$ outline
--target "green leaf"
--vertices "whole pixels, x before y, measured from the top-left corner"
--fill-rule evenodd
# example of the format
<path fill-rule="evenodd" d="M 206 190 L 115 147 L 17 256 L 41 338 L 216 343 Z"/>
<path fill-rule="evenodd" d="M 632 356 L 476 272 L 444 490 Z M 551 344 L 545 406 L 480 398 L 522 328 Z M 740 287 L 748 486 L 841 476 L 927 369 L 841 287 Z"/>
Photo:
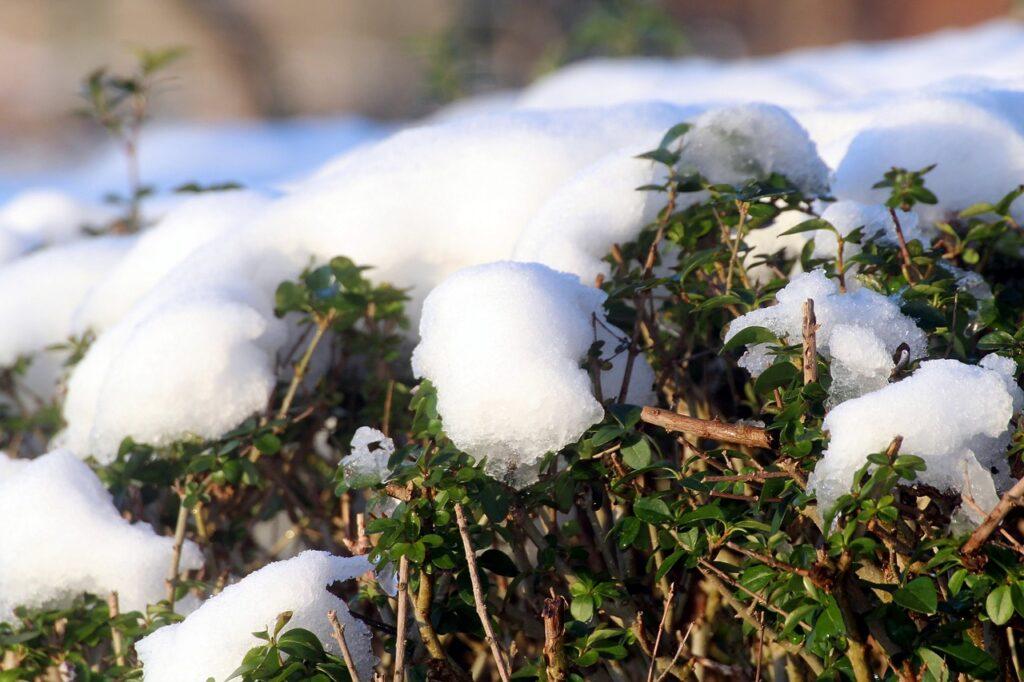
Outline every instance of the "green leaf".
<path fill-rule="evenodd" d="M 720 353 L 741 347 L 766 343 L 779 344 L 779 339 L 775 334 L 766 328 L 755 326 L 751 326 L 741 330 L 724 343 Z"/>
<path fill-rule="evenodd" d="M 316 661 L 323 656 L 323 647 L 317 636 L 307 630 L 300 628 L 293 628 L 282 634 L 278 640 L 278 648 L 292 657 L 308 661 Z"/>
<path fill-rule="evenodd" d="M 765 393 L 771 391 L 776 388 L 786 388 L 802 373 L 793 363 L 786 360 L 782 360 L 770 366 L 758 376 L 755 382 L 755 390 L 759 393 Z"/>
<path fill-rule="evenodd" d="M 929 614 L 934 613 L 937 608 L 938 596 L 933 581 L 929 578 L 922 576 L 911 581 L 904 587 L 896 591 L 893 595 L 893 600 L 899 605 L 917 612 Z"/>
<path fill-rule="evenodd" d="M 573 598 L 570 607 L 570 614 L 577 620 L 583 622 L 588 622 L 593 618 L 595 607 L 593 598 L 586 595 Z"/>
<path fill-rule="evenodd" d="M 919 648 L 917 653 L 924 665 L 924 673 L 922 677 L 922 682 L 948 682 L 950 678 L 949 671 L 943 658 L 933 651 L 926 648 Z"/>
<path fill-rule="evenodd" d="M 631 438 L 629 443 L 623 442 L 621 450 L 623 460 L 627 465 L 633 469 L 641 469 L 650 465 L 652 457 L 651 449 L 647 440 L 643 436 L 637 435 Z"/>
<path fill-rule="evenodd" d="M 962 641 L 952 644 L 935 644 L 930 647 L 947 655 L 947 663 L 955 670 L 980 679 L 991 679 L 996 677 L 998 673 L 998 666 L 995 660 L 985 652 L 966 641 Z"/>
<path fill-rule="evenodd" d="M 279 438 L 275 435 L 271 433 L 265 433 L 255 440 L 254 445 L 262 454 L 273 455 L 280 451 L 282 444 Z"/>
<path fill-rule="evenodd" d="M 686 556 L 686 552 L 682 549 L 678 549 L 671 554 L 666 558 L 664 560 L 656 572 L 655 577 L 655 581 L 659 581 L 671 570 L 673 566 Z"/>
<path fill-rule="evenodd" d="M 503 552 L 497 549 L 492 548 L 485 551 L 476 558 L 479 566 L 495 574 L 507 577 L 515 577 L 519 575 L 519 571 L 514 562 Z"/>
<path fill-rule="evenodd" d="M 827 221 L 820 218 L 813 218 L 802 222 L 778 235 L 782 236 L 821 230 L 828 230 L 838 235 L 837 229 Z"/>
<path fill-rule="evenodd" d="M 1011 590 L 1010 586 L 1004 584 L 991 591 L 986 600 L 986 611 L 994 624 L 998 625 L 1002 625 L 1009 621 L 1013 614 L 1014 608 Z"/>
<path fill-rule="evenodd" d="M 658 524 L 670 520 L 672 516 L 668 506 L 662 499 L 653 497 L 641 497 L 636 500 L 633 505 L 633 511 L 636 517 L 651 524 Z"/>

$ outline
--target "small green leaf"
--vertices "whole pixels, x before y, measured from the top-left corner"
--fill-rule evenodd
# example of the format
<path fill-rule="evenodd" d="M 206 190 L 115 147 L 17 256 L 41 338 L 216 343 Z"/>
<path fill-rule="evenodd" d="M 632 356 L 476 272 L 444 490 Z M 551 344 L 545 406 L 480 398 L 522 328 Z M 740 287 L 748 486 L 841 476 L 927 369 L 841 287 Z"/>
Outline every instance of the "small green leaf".
<path fill-rule="evenodd" d="M 771 343 L 778 344 L 779 340 L 777 336 L 769 330 L 765 328 L 756 326 L 751 326 L 741 330 L 734 335 L 725 342 L 720 352 L 723 352 L 744 346 L 756 345 L 763 343 Z"/>
<path fill-rule="evenodd" d="M 998 587 L 990 592 L 986 600 L 986 611 L 994 624 L 998 625 L 1002 625 L 1009 621 L 1013 614 L 1014 608 L 1010 586 L 1005 584 Z"/>
<path fill-rule="evenodd" d="M 893 595 L 894 602 L 906 608 L 919 612 L 929 614 L 933 613 L 937 610 L 938 596 L 933 581 L 929 578 L 922 576 L 911 581 L 904 587 L 896 591 Z"/>
<path fill-rule="evenodd" d="M 633 511 L 636 517 L 651 524 L 658 524 L 671 519 L 671 513 L 667 505 L 662 499 L 653 497 L 641 497 L 636 500 L 633 505 Z"/>
<path fill-rule="evenodd" d="M 647 440 L 642 436 L 637 435 L 630 439 L 628 443 L 624 441 L 621 450 L 623 460 L 627 465 L 633 469 L 641 469 L 650 465 L 652 457 L 651 449 Z"/>

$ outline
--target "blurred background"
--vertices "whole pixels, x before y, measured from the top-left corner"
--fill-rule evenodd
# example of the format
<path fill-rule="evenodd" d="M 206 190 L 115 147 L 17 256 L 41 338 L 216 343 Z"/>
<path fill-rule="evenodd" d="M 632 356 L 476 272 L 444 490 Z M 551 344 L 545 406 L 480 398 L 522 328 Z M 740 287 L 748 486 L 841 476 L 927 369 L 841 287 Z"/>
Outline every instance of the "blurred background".
<path fill-rule="evenodd" d="M 103 137 L 96 124 L 75 117 L 83 77 L 95 67 L 130 68 L 133 48 L 183 46 L 189 51 L 168 73 L 167 93 L 152 104 L 156 118 L 210 122 L 355 114 L 386 121 L 422 116 L 457 98 L 518 87 L 567 62 L 595 55 L 695 55 L 736 58 L 846 41 L 889 39 L 979 23 L 1015 12 L 1012 0 L 273 0 L 0 0 L 0 163 L 0 172 L 11 172 L 57 153 L 68 159 L 85 153 Z"/>

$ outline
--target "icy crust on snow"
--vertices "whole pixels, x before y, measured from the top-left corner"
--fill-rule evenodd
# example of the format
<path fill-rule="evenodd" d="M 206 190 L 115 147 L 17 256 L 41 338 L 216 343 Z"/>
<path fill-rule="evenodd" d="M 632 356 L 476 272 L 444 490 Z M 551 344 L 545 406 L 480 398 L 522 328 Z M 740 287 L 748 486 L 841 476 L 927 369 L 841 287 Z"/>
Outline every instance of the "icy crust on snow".
<path fill-rule="evenodd" d="M 725 336 L 726 342 L 744 329 L 756 326 L 765 328 L 791 343 L 799 343 L 802 338 L 803 305 L 807 299 L 813 299 L 816 319 L 819 326 L 816 337 L 818 351 L 823 357 L 836 360 L 832 366 L 833 390 L 830 403 L 834 404 L 885 384 L 894 367 L 893 354 L 905 343 L 911 359 L 924 357 L 926 350 L 926 336 L 909 317 L 903 315 L 895 301 L 864 288 L 840 294 L 837 282 L 827 277 L 821 269 L 795 275 L 787 286 L 777 293 L 775 305 L 751 311 L 732 322 Z M 749 348 L 738 362 L 756 377 L 775 361 L 767 345 L 759 344 Z"/>
<path fill-rule="evenodd" d="M 521 230 L 552 194 L 582 169 L 614 150 L 628 148 L 638 153 L 657 145 L 664 131 L 680 118 L 678 108 L 654 104 L 600 110 L 504 113 L 415 127 L 343 158 L 271 205 L 247 228 L 231 230 L 196 250 L 163 278 L 95 342 L 70 379 L 64 415 L 69 425 L 63 439 L 75 452 L 109 462 L 124 436 L 159 446 L 187 436 L 216 437 L 265 405 L 275 382 L 277 355 L 294 333 L 290 322 L 273 316 L 273 294 L 280 281 L 294 278 L 312 261 L 323 262 L 340 253 L 374 268 L 368 274 L 376 280 L 412 288 L 410 312 L 415 320 L 423 297 L 436 283 L 462 266 L 508 258 Z"/>
<path fill-rule="evenodd" d="M 361 679 L 370 680 L 376 663 L 371 644 L 372 635 L 367 625 L 352 616 L 345 602 L 326 589 L 334 583 L 354 579 L 373 568 L 364 556 L 341 558 L 322 551 L 309 550 L 289 560 L 272 563 L 254 572 L 207 600 L 182 622 L 162 627 L 135 644 L 146 682 L 192 682 L 212 678 L 220 682 L 226 680 L 239 665 L 248 650 L 264 642 L 252 634 L 264 630 L 273 631 L 279 614 L 290 610 L 293 614 L 282 633 L 294 628 L 303 628 L 316 635 L 327 651 L 340 656 L 340 649 L 332 637 L 327 612 L 334 609 L 343 626 L 346 641 Z"/>
<path fill-rule="evenodd" d="M 85 239 L 40 250 L 6 264 L 0 265 L 0 359 L 0 366 L 10 366 L 23 356 L 31 358 L 26 375 L 18 377 L 17 382 L 25 394 L 21 397 L 33 404 L 37 401 L 49 402 L 54 396 L 67 353 L 47 350 L 48 346 L 65 343 L 75 331 L 73 320 L 76 309 L 93 285 L 113 269 L 136 240 L 130 236 L 110 236 Z"/>
<path fill-rule="evenodd" d="M 346 483 L 354 487 L 360 487 L 378 484 L 390 475 L 388 461 L 395 451 L 394 441 L 379 430 L 363 426 L 356 430 L 350 443 L 351 453 L 342 459 L 339 464 L 342 469 Z"/>
<path fill-rule="evenodd" d="M 829 446 L 808 480 L 808 489 L 814 491 L 824 516 L 840 496 L 849 492 L 855 472 L 864 465 L 869 454 L 884 451 L 895 436 L 903 436 L 901 453 L 920 456 L 928 468 L 917 475 L 919 481 L 942 490 L 953 490 L 973 499 L 974 506 L 965 502 L 960 514 L 976 525 L 998 501 L 998 492 L 1011 484 L 1005 453 L 1011 437 L 1009 422 L 1024 402 L 1024 395 L 1014 380 L 1015 362 L 1006 358 L 987 356 L 978 367 L 951 360 L 927 360 L 908 378 L 838 405 L 826 417 L 823 426 L 830 434 Z"/>
<path fill-rule="evenodd" d="M 593 283 L 597 275 L 609 275 L 609 265 L 602 261 L 614 244 L 635 240 L 644 226 L 652 222 L 666 202 L 664 193 L 636 190 L 641 186 L 665 182 L 664 168 L 649 161 L 633 158 L 636 150 L 619 149 L 584 169 L 558 190 L 540 209 L 521 234 L 512 255 L 516 261 L 539 262 L 556 269 L 577 274 L 584 283 Z M 771 105 L 747 104 L 716 109 L 686 117 L 694 126 L 682 138 L 680 168 L 685 172 L 698 172 L 713 183 L 739 185 L 753 179 L 763 179 L 775 172 L 784 175 L 810 197 L 822 193 L 827 189 L 828 170 L 805 131 L 785 110 Z M 676 207 L 683 208 L 707 198 L 703 192 L 679 195 Z"/>
<path fill-rule="evenodd" d="M 0 264 L 14 259 L 30 251 L 49 245 L 70 241 L 81 236 L 85 228 L 101 229 L 114 218 L 114 213 L 111 208 L 80 201 L 60 191 L 43 189 L 33 189 L 19 193 L 0 206 Z"/>
<path fill-rule="evenodd" d="M 427 296 L 420 325 L 421 340 L 411 358 L 415 375 L 431 380 L 437 388 L 437 405 L 446 433 L 458 447 L 476 458 L 487 458 L 487 472 L 524 486 L 537 476 L 533 466 L 546 454 L 577 440 L 588 427 L 601 420 L 605 411 L 593 394 L 591 378 L 585 366 L 588 350 L 596 340 L 606 340 L 602 355 L 612 357 L 620 331 L 608 326 L 603 313 L 604 291 L 581 284 L 574 276 L 536 264 L 502 262 L 467 268 L 447 279 Z M 643 404 L 651 397 L 654 375 L 642 357 L 635 360 L 627 402 Z M 626 353 L 615 356 L 617 368 L 602 378 L 602 392 L 610 396 L 620 391 Z"/>
<path fill-rule="evenodd" d="M 248 225 L 269 203 L 269 199 L 255 192 L 236 191 L 206 192 L 184 200 L 172 208 L 152 227 L 143 232 L 124 258 L 95 285 L 76 312 L 75 325 L 80 332 L 89 329 L 100 331 L 113 325 L 168 272 L 197 249 L 227 232 Z"/>
<path fill-rule="evenodd" d="M 3 521 L 3 532 L 0 538 L 0 621 L 10 621 L 16 606 L 40 607 L 65 604 L 85 591 L 103 597 L 117 590 L 122 612 L 140 610 L 165 598 L 165 581 L 173 550 L 173 538 L 158 536 L 147 523 L 130 523 L 122 518 L 100 480 L 86 464 L 67 451 L 57 450 L 32 460 L 11 459 L 0 452 L 0 517 Z M 196 544 L 186 540 L 181 557 L 182 571 L 201 568 L 203 558 Z"/>

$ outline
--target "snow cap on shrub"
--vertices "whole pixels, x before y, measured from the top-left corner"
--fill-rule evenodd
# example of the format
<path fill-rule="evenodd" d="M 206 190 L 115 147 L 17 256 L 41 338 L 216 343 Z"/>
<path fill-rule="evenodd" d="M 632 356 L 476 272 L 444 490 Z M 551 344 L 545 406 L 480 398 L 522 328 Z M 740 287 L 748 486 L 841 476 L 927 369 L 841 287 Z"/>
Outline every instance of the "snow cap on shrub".
<path fill-rule="evenodd" d="M 312 262 L 322 263 L 341 254 L 370 267 L 368 277 L 410 289 L 409 314 L 415 321 L 422 299 L 441 279 L 462 267 L 509 257 L 519 233 L 545 200 L 580 169 L 614 150 L 629 147 L 637 153 L 656 145 L 664 131 L 679 119 L 679 109 L 662 103 L 606 109 L 557 112 L 508 112 L 413 127 L 338 161 L 270 206 L 249 228 L 231 230 L 194 251 L 98 338 L 70 378 L 64 415 L 68 425 L 64 442 L 81 456 L 92 455 L 109 462 L 124 436 L 159 446 L 187 436 L 216 437 L 265 406 L 274 385 L 278 352 L 298 337 L 293 320 L 273 317 L 274 292 L 280 281 L 293 279 Z"/>
<path fill-rule="evenodd" d="M 3 521 L 3 531 L 0 535 L 0 620 L 10 620 L 16 606 L 36 607 L 62 605 L 86 591 L 102 597 L 117 590 L 122 611 L 145 611 L 145 607 L 164 598 L 166 591 L 165 580 L 172 556 L 173 538 L 158 536 L 147 523 L 130 523 L 121 517 L 104 485 L 86 464 L 67 451 L 57 450 L 32 460 L 11 459 L 0 452 L 0 517 Z M 181 557 L 181 570 L 199 569 L 203 562 L 198 546 L 186 540 Z"/>
<path fill-rule="evenodd" d="M 820 509 L 825 517 L 840 496 L 849 492 L 855 472 L 865 464 L 868 455 L 884 451 L 896 436 L 904 437 L 900 453 L 921 457 L 926 462 L 926 470 L 918 473 L 918 480 L 941 490 L 952 490 L 971 497 L 980 511 L 965 503 L 960 512 L 976 525 L 998 501 L 997 490 L 1007 488 L 1011 481 L 1007 473 L 1006 449 L 1011 435 L 1009 424 L 1012 417 L 1022 406 L 1024 395 L 1013 379 L 1014 362 L 998 356 L 987 356 L 978 367 L 952 360 L 925 361 L 910 377 L 838 405 L 826 417 L 822 427 L 831 434 L 828 447 L 808 481 L 808 488 L 816 493 Z"/>
<path fill-rule="evenodd" d="M 357 429 L 351 441 L 351 453 L 342 459 L 339 464 L 343 472 L 346 483 L 354 487 L 361 487 L 380 483 L 390 475 L 388 464 L 390 457 L 396 452 L 393 440 L 380 431 L 371 427 L 363 426 Z"/>
<path fill-rule="evenodd" d="M 254 572 L 207 600 L 182 622 L 162 627 L 135 644 L 146 682 L 168 682 L 199 681 L 212 678 L 220 682 L 232 674 L 250 649 L 264 643 L 252 633 L 264 630 L 273 632 L 278 615 L 291 610 L 292 616 L 281 634 L 293 628 L 303 628 L 317 636 L 327 651 L 340 656 L 340 649 L 332 637 L 327 612 L 334 609 L 344 628 L 345 637 L 361 679 L 370 680 L 376 660 L 373 654 L 369 628 L 351 615 L 345 602 L 326 589 L 336 582 L 351 580 L 373 568 L 365 556 L 341 558 L 322 551 L 309 550 L 289 560 L 272 563 Z"/>
<path fill-rule="evenodd" d="M 508 477 L 524 485 L 537 475 L 533 467 L 548 451 L 556 451 L 579 438 L 588 427 L 601 420 L 605 411 L 594 396 L 585 362 L 589 348 L 596 340 L 606 340 L 602 355 L 611 357 L 617 342 L 607 330 L 602 307 L 606 295 L 600 290 L 580 284 L 576 277 L 537 264 L 501 262 L 464 269 L 444 281 L 426 299 L 420 326 L 421 341 L 413 353 L 413 373 L 436 384 L 439 411 L 447 434 L 458 447 L 477 458 L 487 457 L 487 471 L 497 477 Z M 627 402 L 642 403 L 650 399 L 653 374 L 642 358 L 636 359 Z M 601 380 L 606 397 L 618 394 L 625 352 L 616 357 L 618 367 Z"/>
<path fill-rule="evenodd" d="M 143 232 L 124 258 L 99 281 L 83 302 L 75 316 L 76 327 L 80 330 L 91 329 L 98 332 L 113 325 L 167 273 L 199 247 L 213 240 L 221 234 L 244 226 L 255 218 L 270 202 L 267 198 L 255 192 L 234 190 L 221 192 L 207 192 L 188 198 L 172 208 L 152 227 Z"/>
<path fill-rule="evenodd" d="M 926 349 L 926 336 L 910 318 L 901 313 L 898 305 L 887 297 L 864 288 L 840 294 L 837 282 L 827 277 L 823 270 L 818 269 L 811 272 L 795 275 L 787 286 L 777 293 L 775 305 L 751 311 L 732 322 L 725 336 L 726 342 L 748 327 L 763 327 L 791 343 L 799 343 L 802 338 L 803 305 L 807 299 L 813 299 L 818 326 L 817 349 L 826 358 L 833 358 L 833 333 L 837 332 L 839 355 L 833 367 L 832 404 L 876 388 L 887 380 L 894 366 L 892 356 L 902 343 L 907 345 L 911 359 L 923 357 Z M 765 344 L 750 346 L 738 363 L 756 377 L 773 363 L 774 357 Z M 884 352 L 891 359 L 883 363 L 880 355 Z"/>
<path fill-rule="evenodd" d="M 90 227 L 96 229 L 101 228 L 115 216 L 111 208 L 80 201 L 62 192 L 44 189 L 25 190 L 0 206 L 0 263 L 13 259 L 30 250 L 48 245 L 71 241 L 84 235 L 83 228 Z"/>
<path fill-rule="evenodd" d="M 73 332 L 74 311 L 93 285 L 114 267 L 134 242 L 134 237 L 109 236 L 84 239 L 43 249 L 0 266 L 0 362 L 0 366 L 11 366 L 22 356 L 29 356 L 31 361 L 26 375 L 18 378 L 18 383 L 26 387 L 34 395 L 48 402 L 54 394 L 57 381 L 64 370 L 62 364 L 66 357 L 65 353 L 45 350 L 49 346 L 66 342 Z"/>
<path fill-rule="evenodd" d="M 649 161 L 633 158 L 635 150 L 619 149 L 579 172 L 547 200 L 521 234 L 514 251 L 515 261 L 539 262 L 556 269 L 577 274 L 586 285 L 594 282 L 596 275 L 609 275 L 609 265 L 602 261 L 613 245 L 635 240 L 643 228 L 654 220 L 666 201 L 664 194 L 637 188 L 666 180 L 664 167 Z M 693 120 L 693 127 L 682 138 L 680 168 L 685 172 L 698 172 L 714 184 L 742 185 L 753 179 L 765 179 L 774 172 L 784 175 L 807 195 L 817 195 L 827 190 L 828 170 L 805 131 L 783 108 L 764 104 L 745 104 L 711 110 L 698 115 L 691 110 L 685 120 Z M 705 192 L 679 195 L 675 205 L 680 209 L 707 198 Z"/>

